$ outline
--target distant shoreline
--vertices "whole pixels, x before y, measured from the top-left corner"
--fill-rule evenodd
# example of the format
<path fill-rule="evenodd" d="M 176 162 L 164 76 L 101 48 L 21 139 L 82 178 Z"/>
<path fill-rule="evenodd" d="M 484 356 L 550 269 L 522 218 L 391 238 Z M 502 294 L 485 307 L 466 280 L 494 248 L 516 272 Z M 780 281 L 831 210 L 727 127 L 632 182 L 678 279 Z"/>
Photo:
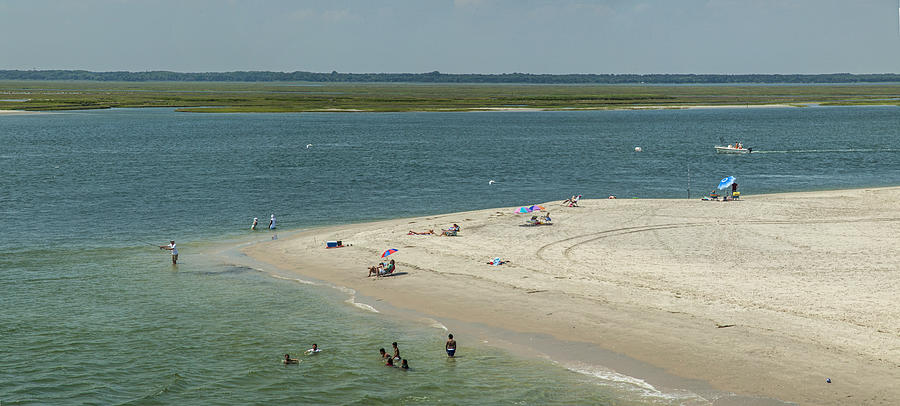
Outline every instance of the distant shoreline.
<path fill-rule="evenodd" d="M 0 110 L 45 111 L 165 107 L 184 112 L 227 113 L 384 112 L 553 111 L 652 109 L 738 108 L 826 106 L 900 106 L 900 84 L 802 85 L 642 85 L 635 84 L 615 85 L 581 84 L 576 85 L 399 83 L 256 83 L 234 82 L 102 82 L 80 81 L 0 81 Z"/>

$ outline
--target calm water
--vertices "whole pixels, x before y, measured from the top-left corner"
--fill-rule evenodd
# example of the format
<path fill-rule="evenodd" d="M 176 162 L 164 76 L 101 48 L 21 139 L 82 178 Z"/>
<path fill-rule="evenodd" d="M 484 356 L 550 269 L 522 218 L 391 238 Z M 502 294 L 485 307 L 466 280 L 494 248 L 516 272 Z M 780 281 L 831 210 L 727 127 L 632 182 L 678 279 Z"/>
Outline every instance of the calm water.
<path fill-rule="evenodd" d="M 735 175 L 746 197 L 755 193 L 900 184 L 900 111 L 895 107 L 743 109 L 675 111 L 349 114 L 190 114 L 156 109 L 99 111 L 0 117 L 0 221 L 7 226 L 0 245 L 0 402 L 61 404 L 282 403 L 394 404 L 571 403 L 611 404 L 680 403 L 695 399 L 573 372 L 547 362 L 520 359 L 496 349 L 462 341 L 464 357 L 450 363 L 440 354 L 445 331 L 432 326 L 395 320 L 349 305 L 347 293 L 295 281 L 278 279 L 257 270 L 225 264 L 206 255 L 219 240 L 247 238 L 250 219 L 275 213 L 282 229 L 543 202 L 582 193 L 586 197 L 687 197 L 689 183 L 694 197 L 709 190 L 725 175 Z M 381 367 L 376 350 L 398 340 L 415 370 L 406 373 Z M 293 367 L 281 367 L 278 356 L 306 349 L 315 341 L 326 351 Z M 762 153 L 745 156 L 715 155 L 711 145 L 739 141 Z M 183 263 L 173 270 L 166 254 L 150 245 L 178 239 Z"/>

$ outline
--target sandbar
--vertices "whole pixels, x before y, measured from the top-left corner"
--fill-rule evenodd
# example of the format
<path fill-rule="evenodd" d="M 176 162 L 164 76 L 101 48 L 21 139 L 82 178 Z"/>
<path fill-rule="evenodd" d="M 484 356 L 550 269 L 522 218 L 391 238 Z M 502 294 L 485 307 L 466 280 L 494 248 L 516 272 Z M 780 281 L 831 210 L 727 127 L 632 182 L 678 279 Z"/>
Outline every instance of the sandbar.
<path fill-rule="evenodd" d="M 811 405 L 900 404 L 900 268 L 900 187 L 742 196 L 742 200 L 725 202 L 694 199 L 583 199 L 578 207 L 563 207 L 559 201 L 545 203 L 554 225 L 527 227 L 523 216 L 510 207 L 312 229 L 245 247 L 241 250 L 254 259 L 291 272 L 353 289 L 376 302 L 425 315 L 441 322 L 457 320 L 525 334 L 539 334 L 574 343 L 583 343 L 628 357 L 684 379 L 703 381 L 718 391 Z M 366 277 L 366 267 L 375 264 L 387 248 L 395 248 L 399 275 L 383 278 Z M 457 237 L 406 234 L 411 231 L 447 228 L 454 222 L 463 228 Z M 341 240 L 350 247 L 325 250 L 324 240 Z M 511 262 L 500 267 L 487 264 L 494 256 Z M 621 371 L 640 378 L 640 371 Z"/>

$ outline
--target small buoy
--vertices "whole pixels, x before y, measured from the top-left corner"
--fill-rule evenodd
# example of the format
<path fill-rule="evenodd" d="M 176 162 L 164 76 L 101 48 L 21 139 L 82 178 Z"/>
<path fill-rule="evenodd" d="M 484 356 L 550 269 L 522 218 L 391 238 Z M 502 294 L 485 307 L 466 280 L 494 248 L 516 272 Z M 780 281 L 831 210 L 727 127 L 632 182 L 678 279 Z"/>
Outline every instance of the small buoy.
<path fill-rule="evenodd" d="M 830 378 L 826 378 L 826 383 L 831 383 L 831 379 Z"/>
<path fill-rule="evenodd" d="M 308 149 L 312 147 L 312 144 L 307 144 L 306 147 L 306 149 Z"/>
<path fill-rule="evenodd" d="M 635 147 L 634 150 L 636 152 L 642 152 L 642 148 L 638 146 L 639 147 Z"/>
<path fill-rule="evenodd" d="M 488 183 L 492 185 L 493 184 L 496 182 L 493 180 L 489 180 L 489 181 Z"/>

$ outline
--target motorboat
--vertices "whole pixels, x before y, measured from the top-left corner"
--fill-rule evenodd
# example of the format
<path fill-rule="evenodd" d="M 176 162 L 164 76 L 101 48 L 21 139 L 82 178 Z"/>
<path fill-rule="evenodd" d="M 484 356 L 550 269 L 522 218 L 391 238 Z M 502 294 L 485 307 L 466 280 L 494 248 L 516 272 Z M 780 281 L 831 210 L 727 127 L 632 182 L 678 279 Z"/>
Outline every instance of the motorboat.
<path fill-rule="evenodd" d="M 727 146 L 714 146 L 717 153 L 732 154 L 747 154 L 752 152 L 752 148 L 744 148 L 741 146 L 736 147 L 732 145 Z"/>

